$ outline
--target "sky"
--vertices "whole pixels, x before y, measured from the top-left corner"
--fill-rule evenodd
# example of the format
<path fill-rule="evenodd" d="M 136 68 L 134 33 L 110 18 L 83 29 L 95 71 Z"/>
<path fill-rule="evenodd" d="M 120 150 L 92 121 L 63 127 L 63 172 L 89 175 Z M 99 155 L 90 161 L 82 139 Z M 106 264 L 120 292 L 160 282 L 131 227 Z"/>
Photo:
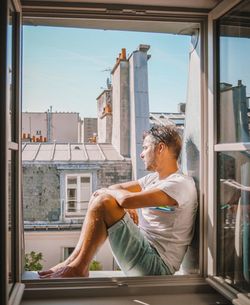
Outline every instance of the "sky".
<path fill-rule="evenodd" d="M 220 37 L 220 64 L 221 62 L 220 71 L 220 76 L 221 82 L 231 83 L 233 86 L 237 86 L 238 80 L 242 80 L 242 84 L 246 86 L 246 95 L 250 97 L 250 75 L 249 77 L 250 69 L 250 61 L 248 60 L 250 52 L 250 42 L 249 38 L 240 37 L 227 37 Z"/>
<path fill-rule="evenodd" d="M 25 26 L 23 32 L 23 111 L 32 111 L 45 112 L 52 106 L 52 111 L 65 112 L 79 112 L 81 117 L 96 117 L 97 109 L 96 99 L 106 86 L 106 81 L 122 48 L 127 48 L 127 54 L 131 54 L 141 44 L 147 44 L 151 46 L 148 52 L 151 56 L 148 65 L 149 101 L 151 112 L 177 112 L 178 103 L 185 102 L 188 76 L 188 66 L 190 42 L 190 37 L 181 35 L 137 32 L 102 30 L 83 29 L 56 27 Z"/>

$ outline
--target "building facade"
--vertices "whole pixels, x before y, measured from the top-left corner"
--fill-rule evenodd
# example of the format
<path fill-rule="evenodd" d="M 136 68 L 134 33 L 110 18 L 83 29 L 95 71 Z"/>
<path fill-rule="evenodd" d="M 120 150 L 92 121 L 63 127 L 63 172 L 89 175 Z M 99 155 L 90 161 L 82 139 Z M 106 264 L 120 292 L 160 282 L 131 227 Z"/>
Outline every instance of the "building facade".
<path fill-rule="evenodd" d="M 46 112 L 22 112 L 22 138 L 24 141 L 41 142 L 79 142 L 79 129 L 81 125 L 81 121 L 78 113 L 60 112 L 52 112 L 52 108 Z"/>
<path fill-rule="evenodd" d="M 69 249 L 72 249 L 76 243 L 86 214 L 91 194 L 98 189 L 107 187 L 113 184 L 125 182 L 131 180 L 131 163 L 130 159 L 126 159 L 122 156 L 109 144 L 57 144 L 53 145 L 46 143 L 25 143 L 23 146 L 23 191 L 25 242 L 25 252 L 35 251 L 43 253 L 43 266 L 45 269 L 65 259 Z M 111 270 L 116 267 L 108 242 L 100 249 L 95 259 L 99 260 L 104 270 Z M 54 250 L 51 254 L 51 243 L 55 240 L 54 245 Z"/>

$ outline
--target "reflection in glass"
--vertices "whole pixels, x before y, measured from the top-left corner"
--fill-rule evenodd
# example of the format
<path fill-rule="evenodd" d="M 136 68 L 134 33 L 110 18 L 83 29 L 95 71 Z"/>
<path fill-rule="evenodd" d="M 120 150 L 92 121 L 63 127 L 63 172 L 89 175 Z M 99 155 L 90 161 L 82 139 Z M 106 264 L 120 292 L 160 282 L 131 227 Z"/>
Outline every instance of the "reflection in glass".
<path fill-rule="evenodd" d="M 12 142 L 12 134 L 13 132 L 12 127 L 12 123 L 13 103 L 13 60 L 12 56 L 13 50 L 13 26 L 12 22 L 13 18 L 12 15 L 12 11 L 10 11 L 9 14 L 8 36 L 7 38 L 8 50 L 7 65 L 8 81 L 7 100 L 7 108 L 9 116 L 8 124 L 9 122 L 8 131 L 8 140 Z"/>
<path fill-rule="evenodd" d="M 219 194 L 219 199 L 217 208 L 218 214 L 218 273 L 226 279 L 231 284 L 243 291 L 249 291 L 250 285 L 250 234 L 249 236 L 250 225 L 250 152 L 224 152 L 219 154 L 218 186 Z"/>
<path fill-rule="evenodd" d="M 219 58 L 220 63 L 219 86 L 219 106 L 218 110 L 220 115 L 218 139 L 220 143 L 243 142 L 249 142 L 249 133 L 250 107 L 249 103 L 250 91 L 250 63 L 249 59 L 250 49 L 250 1 L 244 1 L 228 14 L 221 18 L 219 24 L 219 43 L 220 47 Z"/>
<path fill-rule="evenodd" d="M 13 236 L 12 231 L 12 184 L 13 186 L 12 179 L 12 167 L 11 156 L 11 152 L 9 149 L 8 154 L 8 256 L 9 268 L 8 266 L 9 274 L 9 283 L 11 283 L 13 282 L 12 271 L 12 240 Z"/>

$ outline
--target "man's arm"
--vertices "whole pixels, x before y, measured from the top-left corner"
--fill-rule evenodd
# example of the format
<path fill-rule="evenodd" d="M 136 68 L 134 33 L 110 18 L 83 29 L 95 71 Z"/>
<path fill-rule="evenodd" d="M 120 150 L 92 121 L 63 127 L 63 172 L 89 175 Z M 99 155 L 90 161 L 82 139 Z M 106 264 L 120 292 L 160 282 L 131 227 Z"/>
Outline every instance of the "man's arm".
<path fill-rule="evenodd" d="M 131 192 L 127 190 L 121 189 L 107 189 L 107 193 L 114 197 L 118 204 L 122 207 L 126 209 L 135 209 L 144 207 L 148 207 L 167 206 L 165 205 L 171 206 L 178 205 L 176 201 L 171 197 L 169 196 L 164 192 L 159 189 L 155 188 L 154 189 L 143 191 L 135 192 Z"/>
<path fill-rule="evenodd" d="M 111 185 L 112 186 L 108 187 L 108 190 L 125 190 L 131 192 L 141 192 L 141 190 L 142 190 L 140 185 L 139 185 L 138 181 L 130 181 L 128 182 L 127 182 L 119 184 Z"/>
<path fill-rule="evenodd" d="M 132 181 L 128 182 L 124 182 L 126 183 L 112 185 L 106 189 L 97 190 L 93 195 L 94 197 L 103 192 L 112 195 L 110 196 L 114 196 L 110 193 L 113 191 L 124 191 L 134 193 L 141 192 L 141 188 L 140 184 L 136 181 Z M 128 208 L 125 208 L 125 209 L 133 220 L 136 225 L 138 225 L 139 219 L 138 220 L 138 215 L 136 209 L 137 208 L 132 209 Z"/>

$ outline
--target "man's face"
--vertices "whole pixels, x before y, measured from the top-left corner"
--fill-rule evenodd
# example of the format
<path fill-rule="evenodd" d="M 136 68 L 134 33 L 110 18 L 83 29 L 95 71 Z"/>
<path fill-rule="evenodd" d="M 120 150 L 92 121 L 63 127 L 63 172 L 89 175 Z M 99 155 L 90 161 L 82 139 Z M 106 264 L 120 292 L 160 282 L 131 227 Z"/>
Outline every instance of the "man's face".
<path fill-rule="evenodd" d="M 152 136 L 151 135 L 147 135 L 144 140 L 143 143 L 143 150 L 140 156 L 144 163 L 145 167 L 146 170 L 153 171 L 156 169 L 156 160 L 155 145 L 153 142 Z"/>

